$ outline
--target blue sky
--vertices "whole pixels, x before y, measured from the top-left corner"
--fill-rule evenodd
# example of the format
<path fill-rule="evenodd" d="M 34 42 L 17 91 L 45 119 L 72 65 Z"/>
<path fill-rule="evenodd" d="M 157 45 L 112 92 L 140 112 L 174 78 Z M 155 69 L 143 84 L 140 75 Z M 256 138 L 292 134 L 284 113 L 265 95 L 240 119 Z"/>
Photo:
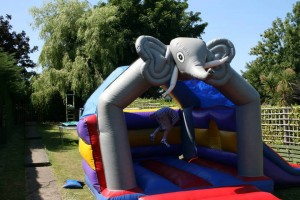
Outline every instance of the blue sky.
<path fill-rule="evenodd" d="M 207 42 L 216 38 L 226 38 L 232 41 L 236 49 L 236 55 L 232 62 L 232 67 L 238 72 L 247 70 L 245 68 L 246 63 L 256 58 L 249 55 L 250 49 L 257 45 L 258 41 L 261 41 L 261 34 L 267 29 L 272 27 L 272 22 L 277 18 L 285 19 L 287 13 L 292 11 L 293 6 L 298 0 L 213 0 L 188 0 L 190 11 L 201 12 L 201 17 L 204 22 L 208 22 L 208 26 L 202 36 L 203 40 Z M 29 37 L 31 46 L 37 45 L 41 51 L 44 42 L 39 38 L 39 30 L 33 30 L 30 25 L 33 21 L 29 11 L 31 7 L 35 6 L 39 7 L 43 4 L 43 0 L 10 0 L 0 5 L 0 15 L 10 14 L 13 17 L 11 23 L 14 31 L 18 32 L 25 31 Z M 30 55 L 32 60 L 37 62 L 40 51 Z M 97 0 L 90 0 L 89 2 L 93 5 L 99 1 Z"/>

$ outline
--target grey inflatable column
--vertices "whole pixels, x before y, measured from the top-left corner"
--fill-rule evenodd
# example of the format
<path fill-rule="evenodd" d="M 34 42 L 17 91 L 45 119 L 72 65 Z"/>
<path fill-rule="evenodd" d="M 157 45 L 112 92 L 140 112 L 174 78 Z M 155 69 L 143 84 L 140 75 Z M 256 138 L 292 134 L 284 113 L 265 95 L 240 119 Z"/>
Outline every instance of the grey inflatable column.
<path fill-rule="evenodd" d="M 238 136 L 237 134 L 238 147 L 237 145 L 238 153 L 238 167 L 239 175 L 244 176 L 252 177 L 259 176 L 263 176 L 263 149 L 262 134 L 260 124 L 261 124 L 260 111 L 260 103 L 259 99 L 244 105 L 238 106 L 236 110 L 237 126 L 237 130 Z"/>
<path fill-rule="evenodd" d="M 128 105 L 145 92 L 150 87 L 153 85 L 162 85 L 168 82 L 171 78 L 174 67 L 171 54 L 167 52 L 167 47 L 157 39 L 149 36 L 140 36 L 136 42 L 136 46 L 137 52 L 141 58 L 136 61 L 105 90 L 100 96 L 98 102 L 98 124 L 100 136 L 100 146 L 108 190 L 126 190 L 136 188 L 136 182 L 133 167 L 126 124 L 123 111 Z"/>
<path fill-rule="evenodd" d="M 261 176 L 263 175 L 263 149 L 261 125 L 260 104 L 260 97 L 257 91 L 242 77 L 234 70 L 231 68 L 230 63 L 235 54 L 235 49 L 233 44 L 228 39 L 216 39 L 207 44 L 208 50 L 208 60 L 214 60 L 226 57 L 228 57 L 227 62 L 214 69 L 214 73 L 210 79 L 206 81 L 208 83 L 214 86 L 236 105 L 237 142 L 238 152 L 238 172 L 240 176 L 252 177 Z"/>
<path fill-rule="evenodd" d="M 100 144 L 106 180 L 108 189 L 113 190 L 122 190 L 131 189 L 136 187 L 136 182 L 134 173 L 128 137 L 127 128 L 123 112 L 124 108 L 137 98 L 150 87 L 150 84 L 145 81 L 140 74 L 140 66 L 142 61 L 138 60 L 132 65 L 119 77 L 100 95 L 98 102 L 98 121 Z"/>
<path fill-rule="evenodd" d="M 225 84 L 221 85 L 214 85 L 220 91 L 236 105 L 236 117 L 237 131 L 238 153 L 238 171 L 240 176 L 254 177 L 263 175 L 263 148 L 262 137 L 261 124 L 260 97 L 257 91 L 236 72 L 230 68 L 228 73 L 231 73 L 231 77 Z"/>

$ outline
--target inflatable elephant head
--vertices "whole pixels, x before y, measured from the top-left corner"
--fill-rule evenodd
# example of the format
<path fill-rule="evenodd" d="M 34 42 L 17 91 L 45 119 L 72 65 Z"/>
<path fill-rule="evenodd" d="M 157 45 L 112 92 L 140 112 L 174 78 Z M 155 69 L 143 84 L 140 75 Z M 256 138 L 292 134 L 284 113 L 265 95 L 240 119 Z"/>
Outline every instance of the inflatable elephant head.
<path fill-rule="evenodd" d="M 216 85 L 224 83 L 230 76 L 229 70 L 230 66 L 229 64 L 235 54 L 234 46 L 228 39 L 220 39 L 214 40 L 207 45 L 205 42 L 197 38 L 186 38 L 182 37 L 173 39 L 169 46 L 165 45 L 158 40 L 150 36 L 141 36 L 137 39 L 136 48 L 138 53 L 145 63 L 141 70 L 143 75 L 148 81 L 154 85 L 161 85 L 170 80 L 170 86 L 163 95 L 164 96 L 171 92 L 175 86 L 178 77 L 186 79 L 193 78 L 199 79 L 208 82 L 209 84 Z"/>
<path fill-rule="evenodd" d="M 199 79 L 209 83 L 213 85 L 221 84 L 226 81 L 223 79 L 231 77 L 227 73 L 230 66 L 229 64 L 233 58 L 235 54 L 234 47 L 230 41 L 226 39 L 219 39 L 211 41 L 208 45 L 200 39 L 196 38 L 176 38 L 171 41 L 170 46 L 170 50 L 173 56 L 175 62 L 178 69 L 181 74 L 186 74 L 191 77 Z"/>

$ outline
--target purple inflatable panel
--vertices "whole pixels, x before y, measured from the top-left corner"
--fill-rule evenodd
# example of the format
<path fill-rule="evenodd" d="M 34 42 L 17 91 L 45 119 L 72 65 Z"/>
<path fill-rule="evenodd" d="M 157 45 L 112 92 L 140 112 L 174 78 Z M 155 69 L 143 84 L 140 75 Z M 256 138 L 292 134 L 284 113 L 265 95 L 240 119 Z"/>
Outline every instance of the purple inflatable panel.
<path fill-rule="evenodd" d="M 236 123 L 235 108 L 223 107 L 220 106 L 215 108 L 205 109 L 194 110 L 193 112 L 194 124 L 195 128 L 204 128 L 204 129 L 208 128 L 210 120 L 214 120 L 217 124 L 219 129 L 221 130 L 228 131 L 235 131 L 236 127 Z"/>
<path fill-rule="evenodd" d="M 133 113 L 129 112 L 124 112 L 125 116 L 127 127 L 128 130 L 147 129 L 155 128 L 159 125 L 158 124 L 155 119 L 150 119 L 150 117 L 149 117 L 153 112 L 154 111 L 151 111 L 147 112 L 137 112 Z M 181 116 L 181 111 L 179 110 L 175 110 L 178 112 L 179 116 Z"/>
<path fill-rule="evenodd" d="M 100 187 L 97 176 L 96 171 L 92 169 L 84 159 L 82 159 L 82 165 L 85 175 L 89 178 L 90 182 L 97 191 L 100 192 Z"/>
<path fill-rule="evenodd" d="M 84 142 L 90 145 L 91 144 L 89 135 L 87 125 L 85 119 L 83 118 L 84 119 L 80 119 L 77 125 L 77 132 L 80 138 L 84 140 Z"/>

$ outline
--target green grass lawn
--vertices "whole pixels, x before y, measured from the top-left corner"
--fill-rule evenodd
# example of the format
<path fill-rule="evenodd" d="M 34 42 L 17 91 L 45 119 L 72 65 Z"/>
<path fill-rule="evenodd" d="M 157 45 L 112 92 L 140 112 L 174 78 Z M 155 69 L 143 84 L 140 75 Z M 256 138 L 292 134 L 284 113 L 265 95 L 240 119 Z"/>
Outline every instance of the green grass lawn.
<path fill-rule="evenodd" d="M 146 99 L 138 98 L 127 107 L 128 108 L 146 109 L 149 108 L 160 108 L 165 106 L 172 107 L 180 107 L 178 103 L 173 100 L 169 101 L 165 101 L 163 98 L 157 99 Z"/>
<path fill-rule="evenodd" d="M 55 177 L 57 181 L 60 191 L 63 200 L 91 200 L 95 198 L 93 196 L 86 185 L 85 185 L 83 189 L 67 189 L 63 188 L 64 182 L 69 179 L 73 179 L 77 180 L 84 181 L 84 174 L 83 170 L 81 166 L 81 158 L 78 149 L 78 138 L 76 130 L 69 130 L 64 132 L 63 143 L 62 143 L 57 125 L 47 125 L 43 124 L 45 125 L 40 125 L 38 130 L 40 131 L 49 159 L 54 170 Z"/>
<path fill-rule="evenodd" d="M 281 199 L 286 200 L 296 200 L 300 199 L 300 187 L 290 187 L 292 188 L 287 188 L 275 189 L 274 194 L 276 196 Z"/>

